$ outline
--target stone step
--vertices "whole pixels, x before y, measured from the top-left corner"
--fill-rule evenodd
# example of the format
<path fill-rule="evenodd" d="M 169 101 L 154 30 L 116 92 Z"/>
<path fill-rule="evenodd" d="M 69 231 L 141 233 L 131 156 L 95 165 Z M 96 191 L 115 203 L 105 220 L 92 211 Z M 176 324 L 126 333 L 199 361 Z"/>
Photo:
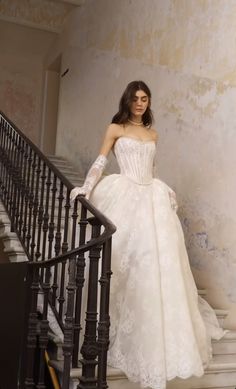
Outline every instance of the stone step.
<path fill-rule="evenodd" d="M 205 289 L 198 289 L 198 293 L 201 297 L 205 297 L 207 294 L 207 290 Z"/>
<path fill-rule="evenodd" d="M 204 375 L 201 377 L 191 377 L 187 379 L 183 379 L 177 378 L 168 382 L 166 389 L 228 389 L 235 388 L 236 378 L 236 360 L 235 355 L 229 355 L 225 356 L 215 356 L 206 370 Z M 108 384 L 110 389 L 140 389 L 139 384 L 132 383 L 128 381 L 123 372 L 118 369 L 108 367 L 108 372 L 107 376 Z M 81 368 L 71 369 L 71 381 L 74 385 L 75 389 L 78 384 L 78 379 L 81 374 Z M 54 367 L 59 372 L 63 371 L 63 361 L 50 361 L 50 365 Z"/>
<path fill-rule="evenodd" d="M 64 172 L 71 175 L 78 176 L 79 176 L 79 173 L 71 166 L 67 165 L 63 164 L 65 165 L 54 165 L 58 167 L 58 170 L 59 168 L 61 172 L 64 173 Z"/>
<path fill-rule="evenodd" d="M 71 163 L 68 159 L 67 159 L 63 157 L 55 156 L 48 155 L 47 157 L 50 161 L 51 162 L 56 165 L 64 165 L 68 166 L 73 167 L 72 161 Z"/>
<path fill-rule="evenodd" d="M 167 383 L 167 389 L 200 389 L 204 388 L 213 389 L 217 388 L 221 389 L 226 388 L 233 386 L 235 389 L 236 377 L 236 355 L 217 355 L 213 357 L 213 358 L 208 367 L 205 371 L 205 374 L 201 377 L 191 377 L 185 380 L 177 378 Z"/>
<path fill-rule="evenodd" d="M 50 157 L 51 162 L 58 168 L 61 172 L 73 185 L 74 186 L 82 186 L 82 185 L 84 181 L 84 175 L 79 169 L 75 167 L 69 162 L 63 159 L 55 157 Z"/>
<path fill-rule="evenodd" d="M 83 175 L 81 171 L 70 162 L 65 159 L 61 157 L 53 156 L 48 156 L 48 158 L 62 173 L 63 174 L 69 179 L 68 177 L 74 178 L 73 177 L 79 178 L 81 180 L 83 180 Z"/>
<path fill-rule="evenodd" d="M 236 359 L 236 331 L 232 331 L 230 330 L 225 334 L 223 338 L 217 341 L 218 340 L 213 340 L 212 342 L 213 354 L 216 355 L 224 355 L 228 354 L 231 355 L 235 354 L 235 361 Z"/>
<path fill-rule="evenodd" d="M 112 380 L 121 379 L 127 379 L 125 375 L 121 370 L 113 368 L 108 366 L 107 375 L 108 379 Z M 50 364 L 55 370 L 59 372 L 63 372 L 63 360 L 50 360 Z M 74 379 L 78 378 L 77 379 L 81 376 L 82 372 L 82 368 L 80 367 L 76 368 L 72 368 L 70 373 L 70 377 Z"/>
<path fill-rule="evenodd" d="M 222 328 L 224 328 L 224 322 L 226 318 L 227 317 L 229 312 L 228 310 L 220 309 L 214 309 L 216 315 L 219 323 Z"/>
<path fill-rule="evenodd" d="M 47 155 L 47 158 L 54 163 L 55 162 L 70 163 L 68 160 L 63 157 L 55 155 Z"/>

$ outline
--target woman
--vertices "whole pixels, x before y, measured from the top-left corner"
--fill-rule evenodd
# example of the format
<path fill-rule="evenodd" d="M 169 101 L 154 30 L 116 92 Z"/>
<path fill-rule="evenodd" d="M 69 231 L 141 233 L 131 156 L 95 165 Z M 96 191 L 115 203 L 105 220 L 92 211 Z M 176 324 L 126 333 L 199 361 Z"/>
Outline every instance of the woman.
<path fill-rule="evenodd" d="M 210 355 L 209 336 L 199 310 L 197 290 L 191 272 L 185 247 L 183 234 L 179 220 L 176 214 L 177 206 L 174 193 L 165 183 L 153 177 L 153 166 L 157 140 L 157 132 L 152 128 L 151 93 L 146 84 L 140 80 L 129 83 L 121 98 L 118 113 L 112 118 L 112 124 L 108 127 L 100 153 L 87 175 L 84 185 L 80 188 L 74 188 L 71 193 L 72 201 L 80 194 L 84 195 L 117 226 L 117 231 L 113 237 L 112 264 L 113 275 L 111 285 L 111 338 L 109 354 L 109 364 L 122 370 L 130 380 L 155 389 L 164 389 L 167 381 L 177 377 L 187 378 L 192 375 L 202 376 L 204 366 L 208 364 Z M 97 184 L 107 163 L 107 156 L 112 148 L 120 168 L 120 174 L 113 174 L 104 178 Z M 209 307 L 208 312 L 212 320 L 216 338 L 220 338 L 223 334 L 217 323 L 213 310 Z"/>

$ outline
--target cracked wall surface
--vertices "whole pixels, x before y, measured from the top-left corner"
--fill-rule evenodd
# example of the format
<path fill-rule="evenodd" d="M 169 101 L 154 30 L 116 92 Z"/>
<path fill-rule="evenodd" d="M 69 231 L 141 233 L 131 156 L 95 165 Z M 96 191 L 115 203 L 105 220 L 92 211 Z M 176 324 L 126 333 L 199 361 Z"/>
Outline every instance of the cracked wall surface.
<path fill-rule="evenodd" d="M 0 0 L 0 18 L 6 21 L 10 21 L 38 28 L 55 32 L 60 32 L 69 12 L 75 8 L 71 4 L 67 4 L 59 1 L 45 0 Z"/>
<path fill-rule="evenodd" d="M 49 64 L 62 51 L 62 68 L 69 71 L 61 81 L 58 124 L 57 153 L 69 157 L 86 171 L 91 162 L 96 158 L 104 131 L 117 109 L 119 97 L 128 82 L 134 79 L 142 79 L 148 83 L 153 92 L 152 105 L 156 120 L 155 124 L 160 136 L 157 154 L 159 177 L 176 190 L 180 207 L 179 214 L 184 229 L 186 242 L 193 271 L 199 286 L 208 288 L 208 297 L 213 306 L 230 309 L 227 325 L 236 329 L 236 211 L 234 205 L 236 194 L 236 183 L 234 176 L 236 161 L 235 147 L 236 143 L 236 56 L 236 26 L 234 22 L 236 14 L 236 4 L 234 0 L 165 0 L 122 0 L 115 2 L 108 0 L 89 0 L 71 16 L 63 32 L 46 59 Z M 117 171 L 117 167 L 111 156 L 110 171 Z"/>

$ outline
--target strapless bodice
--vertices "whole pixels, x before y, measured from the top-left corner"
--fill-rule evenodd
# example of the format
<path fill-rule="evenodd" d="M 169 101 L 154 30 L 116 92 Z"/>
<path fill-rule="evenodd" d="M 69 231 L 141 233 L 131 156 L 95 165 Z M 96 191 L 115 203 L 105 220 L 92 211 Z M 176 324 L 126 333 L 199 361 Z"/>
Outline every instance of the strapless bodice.
<path fill-rule="evenodd" d="M 154 158 L 156 150 L 155 141 L 143 141 L 133 138 L 123 136 L 118 139 L 115 144 L 114 149 L 115 155 L 120 168 L 120 173 L 126 176 L 136 183 L 144 185 L 152 183 L 153 173 L 153 168 Z"/>

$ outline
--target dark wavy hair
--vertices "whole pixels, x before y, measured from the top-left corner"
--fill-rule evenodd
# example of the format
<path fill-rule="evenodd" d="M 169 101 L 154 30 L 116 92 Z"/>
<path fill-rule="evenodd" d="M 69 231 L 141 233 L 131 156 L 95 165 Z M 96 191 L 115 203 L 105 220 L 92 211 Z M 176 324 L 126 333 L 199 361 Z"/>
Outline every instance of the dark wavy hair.
<path fill-rule="evenodd" d="M 130 108 L 133 100 L 137 91 L 142 90 L 147 95 L 149 99 L 149 103 L 147 108 L 145 112 L 142 117 L 143 124 L 147 127 L 151 128 L 153 121 L 153 115 L 150 107 L 151 103 L 151 92 L 147 85 L 142 81 L 131 81 L 127 86 L 122 96 L 121 97 L 119 104 L 119 111 L 114 115 L 112 119 L 112 123 L 121 124 L 125 124 L 129 120 L 131 116 Z"/>

